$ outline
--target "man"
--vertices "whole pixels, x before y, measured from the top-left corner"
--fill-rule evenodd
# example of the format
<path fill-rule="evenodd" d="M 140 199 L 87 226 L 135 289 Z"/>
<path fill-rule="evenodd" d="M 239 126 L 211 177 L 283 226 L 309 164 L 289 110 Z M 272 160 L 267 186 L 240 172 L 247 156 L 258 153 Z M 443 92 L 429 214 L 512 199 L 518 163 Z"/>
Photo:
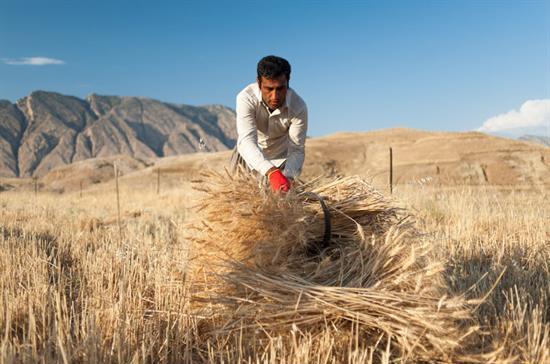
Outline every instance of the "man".
<path fill-rule="evenodd" d="M 237 115 L 236 119 L 238 137 L 236 151 L 236 162 L 242 164 L 268 178 L 272 190 L 287 192 L 291 187 L 293 180 L 298 177 L 301 172 L 305 155 L 305 144 L 307 128 L 307 108 L 305 103 L 302 99 L 289 85 L 291 67 L 288 61 L 276 56 L 266 56 L 260 60 L 257 66 L 257 81 L 244 88 L 237 96 L 236 109 Z"/>

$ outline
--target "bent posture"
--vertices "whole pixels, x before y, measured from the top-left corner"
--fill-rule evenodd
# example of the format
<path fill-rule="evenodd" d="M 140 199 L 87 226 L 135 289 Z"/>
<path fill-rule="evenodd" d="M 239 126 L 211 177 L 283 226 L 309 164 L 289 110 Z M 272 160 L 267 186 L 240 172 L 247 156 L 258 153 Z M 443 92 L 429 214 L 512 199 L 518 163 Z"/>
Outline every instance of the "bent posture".
<path fill-rule="evenodd" d="M 271 188 L 275 191 L 288 191 L 291 187 L 291 183 L 301 173 L 305 155 L 305 144 L 307 128 L 307 108 L 305 103 L 302 99 L 289 85 L 291 66 L 285 59 L 274 56 L 268 56 L 261 59 L 257 66 L 257 81 L 247 86 L 238 94 L 236 105 L 238 138 L 236 152 L 236 161 L 268 178 Z"/>

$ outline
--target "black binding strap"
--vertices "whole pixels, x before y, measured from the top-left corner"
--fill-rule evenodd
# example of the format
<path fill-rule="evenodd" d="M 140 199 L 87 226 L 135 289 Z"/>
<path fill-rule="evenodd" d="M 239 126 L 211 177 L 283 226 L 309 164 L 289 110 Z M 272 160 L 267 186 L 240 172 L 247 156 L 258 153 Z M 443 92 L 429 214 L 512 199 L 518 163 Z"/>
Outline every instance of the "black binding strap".
<path fill-rule="evenodd" d="M 319 253 L 329 246 L 332 233 L 331 224 L 331 216 L 330 211 L 325 201 L 324 197 L 314 193 L 308 192 L 310 193 L 306 193 L 306 200 L 313 201 L 319 201 L 321 207 L 324 215 L 324 232 L 322 241 L 312 242 L 312 245 L 310 247 L 310 251 L 313 255 L 314 252 Z"/>
<path fill-rule="evenodd" d="M 319 196 L 319 201 L 324 214 L 324 224 L 325 226 L 323 239 L 321 249 L 328 247 L 331 237 L 331 217 L 330 212 L 325 202 L 323 197 Z"/>

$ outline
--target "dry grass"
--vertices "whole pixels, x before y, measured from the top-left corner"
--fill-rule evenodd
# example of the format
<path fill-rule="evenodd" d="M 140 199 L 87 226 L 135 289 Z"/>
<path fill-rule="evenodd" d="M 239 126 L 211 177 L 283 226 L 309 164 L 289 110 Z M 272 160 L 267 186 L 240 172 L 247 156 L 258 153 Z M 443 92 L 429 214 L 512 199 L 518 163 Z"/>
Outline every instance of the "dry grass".
<path fill-rule="evenodd" d="M 307 244 L 323 235 L 322 213 L 317 202 L 306 201 L 305 192 L 280 200 L 266 193 L 252 201 L 253 186 L 237 190 L 227 181 L 209 191 L 217 198 L 201 212 L 209 217 L 208 226 L 192 233 L 188 226 L 201 226 L 188 213 L 189 195 L 175 188 L 158 196 L 122 185 L 123 241 L 118 238 L 115 197 L 111 190 L 79 198 L 77 194 L 54 195 L 5 192 L 0 194 L 0 363 L 41 362 L 110 362 L 114 363 L 241 362 L 274 363 L 468 361 L 503 363 L 542 363 L 550 361 L 550 243 L 548 194 L 544 191 L 509 192 L 488 188 L 397 187 L 397 202 L 388 201 L 355 179 L 315 192 L 330 196 L 334 220 L 332 245 L 321 258 L 307 256 Z M 416 216 L 415 227 L 403 220 L 405 213 L 394 208 L 398 203 Z M 202 243 L 207 257 L 190 248 Z M 272 215 L 284 207 L 285 215 Z M 352 217 L 359 226 L 335 210 Z M 475 302 L 489 293 L 482 304 Z"/>
<path fill-rule="evenodd" d="M 490 187 L 448 189 L 430 186 L 416 187 L 400 190 L 400 197 L 413 207 L 420 221 L 419 228 L 428 234 L 427 239 L 433 243 L 435 258 L 446 262 L 445 276 L 452 293 L 465 293 L 471 297 L 480 297 L 490 290 L 499 275 L 503 274 L 493 292 L 474 312 L 476 321 L 484 328 L 474 343 L 481 352 L 493 347 L 496 351 L 486 357 L 486 362 L 500 362 L 543 363 L 550 362 L 550 223 L 549 191 L 537 189 L 518 191 L 511 189 L 498 189 Z"/>

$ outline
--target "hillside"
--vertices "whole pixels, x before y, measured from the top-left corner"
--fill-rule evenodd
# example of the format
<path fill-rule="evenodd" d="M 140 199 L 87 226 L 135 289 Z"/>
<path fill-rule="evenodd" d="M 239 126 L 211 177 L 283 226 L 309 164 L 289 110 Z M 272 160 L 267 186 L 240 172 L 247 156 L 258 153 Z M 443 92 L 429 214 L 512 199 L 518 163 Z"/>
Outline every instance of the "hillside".
<path fill-rule="evenodd" d="M 36 91 L 14 103 L 0 99 L 0 177 L 18 177 L 43 176 L 57 167 L 92 158 L 101 158 L 121 154 L 144 161 L 161 157 L 203 151 L 220 151 L 230 149 L 236 142 L 236 133 L 233 126 L 235 115 L 233 110 L 222 106 L 214 105 L 199 107 L 166 103 L 148 98 L 90 95 L 85 100 L 52 92 Z"/>
<path fill-rule="evenodd" d="M 320 176 L 349 175 L 358 175 L 365 178 L 380 188 L 387 188 L 389 172 L 389 146 L 393 148 L 394 184 L 485 185 L 535 187 L 550 188 L 550 148 L 526 142 L 491 136 L 479 132 L 456 133 L 428 132 L 409 129 L 387 129 L 363 133 L 340 133 L 325 137 L 307 139 L 306 158 L 302 179 L 307 180 Z M 231 151 L 214 153 L 199 153 L 161 158 L 147 163 L 131 161 L 126 156 L 119 161 L 125 183 L 142 188 L 155 188 L 159 168 L 163 186 L 176 185 L 198 178 L 202 169 L 210 168 L 222 171 L 227 168 Z M 84 187 L 112 180 L 113 174 L 112 163 L 122 157 L 113 157 L 101 159 L 92 159 L 54 170 L 41 179 L 45 189 L 70 191 L 79 188 L 79 181 L 83 181 Z"/>
<path fill-rule="evenodd" d="M 357 174 L 367 177 L 377 177 L 382 182 L 386 181 L 389 162 L 389 146 L 393 149 L 395 183 L 412 183 L 433 180 L 443 184 L 458 184 L 479 185 L 483 184 L 502 185 L 550 185 L 550 148 L 520 141 L 496 137 L 477 132 L 454 133 L 450 132 L 428 132 L 409 129 L 389 129 L 357 134 L 345 133 L 310 141 L 311 152 L 307 161 L 307 174 L 315 175 L 334 167 L 335 173 L 348 174 Z"/>

